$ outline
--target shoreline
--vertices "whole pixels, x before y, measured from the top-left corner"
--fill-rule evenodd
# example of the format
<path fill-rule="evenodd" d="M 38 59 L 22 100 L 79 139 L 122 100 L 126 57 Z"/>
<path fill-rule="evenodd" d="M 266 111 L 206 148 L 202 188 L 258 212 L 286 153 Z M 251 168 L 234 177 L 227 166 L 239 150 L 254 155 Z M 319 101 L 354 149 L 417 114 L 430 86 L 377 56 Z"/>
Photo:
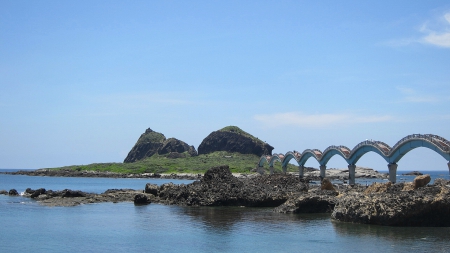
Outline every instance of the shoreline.
<path fill-rule="evenodd" d="M 203 174 L 188 173 L 143 173 L 129 174 L 105 171 L 106 172 L 98 171 L 93 171 L 83 170 L 84 171 L 71 170 L 35 169 L 37 170 L 21 170 L 14 172 L 0 172 L 0 174 L 18 175 L 37 176 L 62 177 L 87 177 L 110 178 L 149 178 L 156 179 L 158 178 L 165 179 L 200 180 L 203 176 Z M 388 173 L 381 173 L 370 168 L 357 167 L 355 171 L 355 178 L 378 179 L 388 179 Z M 342 169 L 326 169 L 326 177 L 332 180 L 342 180 L 344 183 L 348 178 L 348 170 Z M 320 180 L 320 171 L 315 169 L 304 172 L 304 177 L 306 180 L 315 181 Z M 241 173 L 231 173 L 236 177 L 240 179 L 244 179 L 256 177 L 261 174 L 256 172 L 252 172 L 247 174 Z M 298 176 L 298 172 L 287 172 L 286 174 Z M 265 172 L 264 174 L 269 174 Z"/>

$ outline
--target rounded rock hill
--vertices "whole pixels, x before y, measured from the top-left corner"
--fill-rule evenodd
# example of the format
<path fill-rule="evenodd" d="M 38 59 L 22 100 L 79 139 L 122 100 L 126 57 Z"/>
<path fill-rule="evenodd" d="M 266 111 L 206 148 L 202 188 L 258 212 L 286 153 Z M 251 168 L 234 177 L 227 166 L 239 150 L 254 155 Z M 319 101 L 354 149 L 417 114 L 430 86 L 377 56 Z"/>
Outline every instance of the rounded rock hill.
<path fill-rule="evenodd" d="M 140 137 L 127 156 L 124 161 L 124 163 L 128 163 L 135 162 L 154 155 L 155 154 L 163 155 L 166 154 L 173 158 L 183 157 L 182 153 L 187 152 L 191 156 L 196 156 L 197 152 L 193 146 L 190 146 L 186 143 L 182 141 L 175 138 L 171 138 L 167 139 L 162 133 L 156 132 L 149 128 L 140 136 Z"/>
<path fill-rule="evenodd" d="M 253 154 L 258 156 L 265 155 L 271 155 L 274 148 L 270 145 L 262 141 L 248 133 L 235 126 L 229 126 L 213 132 L 206 137 L 198 147 L 198 154 L 208 154 L 217 151 L 225 151 L 233 153 L 249 154 Z"/>

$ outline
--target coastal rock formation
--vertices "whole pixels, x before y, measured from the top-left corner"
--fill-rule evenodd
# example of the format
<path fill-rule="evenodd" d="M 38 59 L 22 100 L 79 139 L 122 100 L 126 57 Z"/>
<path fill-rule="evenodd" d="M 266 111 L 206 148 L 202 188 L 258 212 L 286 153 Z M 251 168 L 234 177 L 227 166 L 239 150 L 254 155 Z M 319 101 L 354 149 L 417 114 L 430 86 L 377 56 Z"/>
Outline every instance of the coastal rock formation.
<path fill-rule="evenodd" d="M 417 175 L 422 175 L 424 174 L 418 171 L 413 171 L 411 172 L 401 174 L 404 175 L 414 175 L 419 176 Z"/>
<path fill-rule="evenodd" d="M 330 190 L 323 190 L 317 191 L 318 190 L 305 193 L 301 194 L 295 197 L 289 199 L 284 203 L 273 210 L 274 212 L 281 213 L 328 213 L 332 212 L 336 202 L 336 198 L 337 192 Z"/>
<path fill-rule="evenodd" d="M 18 196 L 19 194 L 16 189 L 11 189 L 8 193 L 8 195 L 13 196 Z"/>
<path fill-rule="evenodd" d="M 100 194 L 88 193 L 76 190 L 65 189 L 61 191 L 57 191 L 41 189 L 33 190 L 29 188 L 24 192 L 24 197 L 28 197 L 36 199 L 40 203 L 47 206 L 76 206 L 82 204 L 110 202 L 116 203 L 119 202 L 133 202 L 137 201 L 137 204 L 148 204 L 156 197 L 150 194 L 145 194 L 140 191 L 129 189 L 110 189 Z"/>
<path fill-rule="evenodd" d="M 197 155 L 197 151 L 195 150 L 194 146 L 190 146 L 186 143 L 182 141 L 175 138 L 170 138 L 166 140 L 165 140 L 162 146 L 158 151 L 158 154 L 163 155 L 163 154 L 178 153 L 180 154 L 186 152 L 191 156 L 195 156 Z"/>
<path fill-rule="evenodd" d="M 336 220 L 348 222 L 393 226 L 450 226 L 450 218 L 447 213 L 450 213 L 450 190 L 448 185 L 442 185 L 446 182 L 439 182 L 439 184 L 421 187 L 414 189 L 414 187 L 408 191 L 404 190 L 405 184 L 401 183 L 382 186 L 374 186 L 373 189 L 377 188 L 380 190 L 368 190 L 364 193 L 360 192 L 350 192 L 339 196 L 331 217 Z"/>
<path fill-rule="evenodd" d="M 217 131 L 213 132 L 206 137 L 198 147 L 198 154 L 208 154 L 217 151 L 226 151 L 231 153 L 235 152 L 243 154 L 253 154 L 258 156 L 265 155 L 271 155 L 274 148 L 270 145 L 260 140 L 235 126 L 229 126 Z"/>
<path fill-rule="evenodd" d="M 158 196 L 163 203 L 190 206 L 230 206 L 275 207 L 285 202 L 294 193 L 307 191 L 308 185 L 299 181 L 297 177 L 290 175 L 275 174 L 273 175 L 263 175 L 250 179 L 239 179 L 234 177 L 227 166 L 221 166 L 209 169 L 200 181 L 196 181 L 188 185 L 175 185 L 171 183 L 162 185 L 158 188 Z"/>
<path fill-rule="evenodd" d="M 137 205 L 146 205 L 151 203 L 151 200 L 146 196 L 148 195 L 142 194 L 137 194 L 136 196 L 135 194 L 134 200 L 134 204 Z"/>
<path fill-rule="evenodd" d="M 127 156 L 124 161 L 124 163 L 129 163 L 144 159 L 144 158 L 153 156 L 155 154 L 168 154 L 175 153 L 180 154 L 186 152 L 191 156 L 198 155 L 194 147 L 189 145 L 182 141 L 178 140 L 174 138 L 170 138 L 166 140 L 165 136 L 161 133 L 156 132 L 149 128 L 140 136 L 140 137 Z M 180 156 L 175 155 L 174 159 L 175 158 Z"/>

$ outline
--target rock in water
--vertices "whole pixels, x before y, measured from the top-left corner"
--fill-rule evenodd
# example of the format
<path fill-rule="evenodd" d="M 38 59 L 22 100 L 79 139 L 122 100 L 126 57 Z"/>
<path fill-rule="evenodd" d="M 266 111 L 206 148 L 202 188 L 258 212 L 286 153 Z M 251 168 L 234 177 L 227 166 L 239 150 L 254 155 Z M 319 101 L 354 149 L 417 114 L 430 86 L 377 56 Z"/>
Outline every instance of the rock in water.
<path fill-rule="evenodd" d="M 410 191 L 401 191 L 405 187 L 403 183 L 397 183 L 386 189 L 386 192 L 373 192 L 366 194 L 357 192 L 345 194 L 336 198 L 337 202 L 332 214 L 332 218 L 340 221 L 369 224 L 392 226 L 450 226 L 450 190 L 448 187 L 438 185 L 418 188 Z"/>
<path fill-rule="evenodd" d="M 137 205 L 146 205 L 151 203 L 151 202 L 145 194 L 137 194 L 136 196 L 135 194 L 134 200 L 134 204 Z"/>
<path fill-rule="evenodd" d="M 265 155 L 271 155 L 274 148 L 270 145 L 264 142 L 235 126 L 229 126 L 217 131 L 213 132 L 206 137 L 198 147 L 198 154 L 208 154 L 217 151 L 224 151 L 232 153 L 235 152 L 243 154 L 253 154 L 258 156 Z"/>
<path fill-rule="evenodd" d="M 188 185 L 175 185 L 171 183 L 161 185 L 158 192 L 158 196 L 163 203 L 191 206 L 241 206 L 264 207 L 275 207 L 285 202 L 294 193 L 299 193 L 308 189 L 307 185 L 300 182 L 297 176 L 279 174 L 258 176 L 251 179 L 239 179 L 233 176 L 228 166 L 219 166 L 208 170 L 200 181 L 196 181 Z"/>
<path fill-rule="evenodd" d="M 153 195 L 156 196 L 158 195 L 158 185 L 154 184 L 147 183 L 145 187 L 145 193 L 148 193 Z"/>
<path fill-rule="evenodd" d="M 16 189 L 11 189 L 8 194 L 11 196 L 18 196 L 19 194 Z"/>

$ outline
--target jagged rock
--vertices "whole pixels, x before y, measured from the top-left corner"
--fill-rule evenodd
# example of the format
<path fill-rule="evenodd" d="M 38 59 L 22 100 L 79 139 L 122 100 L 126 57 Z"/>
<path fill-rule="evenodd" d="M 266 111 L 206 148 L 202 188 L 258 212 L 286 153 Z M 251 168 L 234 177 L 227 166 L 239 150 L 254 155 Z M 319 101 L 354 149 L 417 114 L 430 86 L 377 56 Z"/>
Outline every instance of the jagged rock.
<path fill-rule="evenodd" d="M 231 153 L 235 152 L 243 154 L 253 154 L 259 156 L 266 154 L 271 155 L 274 148 L 270 145 L 258 139 L 237 127 L 233 126 L 229 126 L 217 131 L 213 132 L 206 137 L 198 147 L 198 154 L 208 154 L 217 151 L 226 151 Z"/>
<path fill-rule="evenodd" d="M 208 170 L 200 181 L 196 181 L 188 185 L 175 185 L 171 183 L 161 185 L 158 192 L 158 196 L 163 203 L 192 206 L 258 206 L 275 207 L 285 202 L 294 193 L 307 191 L 308 187 L 306 184 L 299 182 L 299 178 L 292 175 L 275 174 L 273 175 L 263 175 L 248 179 L 239 179 L 233 176 L 228 166 L 219 166 Z"/>
<path fill-rule="evenodd" d="M 163 143 L 166 139 L 164 135 L 160 133 L 156 132 L 149 128 L 140 136 L 140 137 L 125 159 L 123 163 L 128 163 L 137 161 L 153 155 L 157 153 L 159 149 L 163 146 Z"/>
<path fill-rule="evenodd" d="M 137 205 L 146 205 L 151 203 L 151 201 L 146 195 L 142 194 L 137 194 L 136 196 L 135 194 L 134 200 L 134 204 Z"/>
<path fill-rule="evenodd" d="M 336 202 L 336 196 L 337 192 L 328 190 L 322 190 L 317 192 L 307 193 L 301 194 L 300 196 L 288 199 L 287 201 L 273 210 L 274 212 L 283 213 L 328 213 L 332 212 Z"/>
<path fill-rule="evenodd" d="M 166 140 L 165 140 L 162 146 L 158 151 L 158 154 L 163 155 L 161 154 L 178 153 L 180 154 L 186 152 L 191 156 L 196 156 L 197 152 L 193 146 L 190 146 L 186 143 L 182 141 L 175 138 L 170 138 Z"/>
<path fill-rule="evenodd" d="M 424 174 L 426 175 L 420 175 L 416 177 L 413 181 L 414 189 L 415 189 L 426 186 L 431 180 L 431 178 L 429 174 Z"/>
<path fill-rule="evenodd" d="M 18 196 L 19 194 L 16 189 L 11 189 L 8 193 L 8 195 L 13 196 Z"/>
<path fill-rule="evenodd" d="M 0 190 L 0 194 L 4 195 L 8 195 L 8 191 L 4 190 Z"/>
<path fill-rule="evenodd" d="M 436 186 L 445 186 L 450 184 L 450 180 L 447 180 L 442 178 L 438 178 L 436 179 L 435 179 L 433 184 Z"/>
<path fill-rule="evenodd" d="M 340 221 L 369 224 L 393 226 L 450 226 L 450 218 L 447 213 L 450 213 L 450 191 L 449 187 L 437 185 L 422 187 L 409 191 L 401 191 L 406 186 L 402 182 L 387 188 L 386 192 L 374 192 L 367 194 L 355 192 L 340 194 L 332 214 L 332 218 Z"/>
<path fill-rule="evenodd" d="M 364 192 L 365 195 L 372 193 L 382 192 L 386 192 L 392 185 L 392 182 L 382 183 L 375 182 L 367 188 Z"/>
<path fill-rule="evenodd" d="M 145 187 L 145 188 L 144 192 L 147 193 L 151 194 L 155 196 L 159 195 L 158 194 L 158 185 L 154 184 L 147 183 Z"/>
<path fill-rule="evenodd" d="M 140 136 L 140 137 L 127 156 L 123 162 L 126 163 L 135 162 L 142 159 L 153 156 L 154 154 L 158 154 L 163 155 L 168 154 L 173 158 L 177 158 L 186 157 L 182 154 L 186 152 L 190 156 L 196 156 L 197 152 L 193 146 L 190 146 L 186 143 L 182 141 L 175 138 L 170 138 L 166 140 L 165 136 L 161 133 L 156 132 L 149 128 Z"/>
<path fill-rule="evenodd" d="M 325 190 L 336 191 L 336 190 L 331 182 L 328 178 L 323 178 L 322 182 L 321 183 L 321 190 Z"/>

